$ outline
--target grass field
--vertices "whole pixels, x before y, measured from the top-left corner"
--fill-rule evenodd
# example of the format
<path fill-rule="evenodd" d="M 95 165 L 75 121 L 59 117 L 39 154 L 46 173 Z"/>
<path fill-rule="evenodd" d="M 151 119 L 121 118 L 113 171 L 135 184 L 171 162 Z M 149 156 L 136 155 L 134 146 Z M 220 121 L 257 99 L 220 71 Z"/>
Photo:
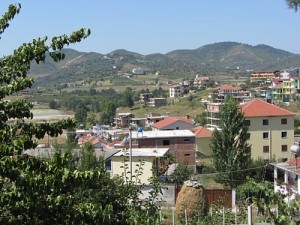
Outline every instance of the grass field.
<path fill-rule="evenodd" d="M 117 109 L 117 113 L 124 112 L 129 112 L 133 113 L 136 117 L 145 117 L 147 114 L 152 113 L 159 113 L 163 115 L 176 116 L 184 116 L 188 115 L 192 118 L 193 118 L 197 117 L 195 116 L 204 112 L 205 108 L 204 104 L 200 102 L 202 98 L 207 98 L 207 96 L 213 91 L 211 90 L 205 90 L 198 92 L 194 93 L 192 99 L 190 99 L 188 94 L 186 97 L 185 97 L 178 99 L 173 102 L 172 103 L 169 99 L 167 106 L 157 108 L 145 106 L 138 104 L 135 106 L 131 108 L 125 107 L 120 107 Z"/>

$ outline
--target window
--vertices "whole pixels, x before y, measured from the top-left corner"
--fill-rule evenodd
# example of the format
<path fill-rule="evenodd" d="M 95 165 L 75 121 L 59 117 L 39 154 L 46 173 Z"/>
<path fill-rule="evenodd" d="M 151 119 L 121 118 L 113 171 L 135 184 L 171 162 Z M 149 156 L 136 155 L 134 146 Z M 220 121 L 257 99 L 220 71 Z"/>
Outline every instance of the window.
<path fill-rule="evenodd" d="M 269 125 L 269 120 L 267 119 L 263 119 L 262 123 L 264 124 L 262 125 Z"/>
<path fill-rule="evenodd" d="M 287 152 L 288 148 L 288 146 L 286 145 L 282 145 L 281 148 L 282 153 L 283 152 Z"/>
<path fill-rule="evenodd" d="M 282 118 L 281 120 L 281 124 L 284 125 L 288 124 L 287 123 L 287 118 Z"/>
<path fill-rule="evenodd" d="M 268 139 L 269 137 L 269 132 L 263 132 L 263 139 Z"/>
<path fill-rule="evenodd" d="M 250 120 L 245 120 L 244 123 L 245 126 L 250 126 L 251 122 L 250 124 Z"/>
<path fill-rule="evenodd" d="M 247 133 L 247 139 L 250 139 L 251 135 L 250 133 Z"/>
<path fill-rule="evenodd" d="M 163 140 L 163 145 L 170 145 L 170 140 Z"/>
<path fill-rule="evenodd" d="M 263 153 L 269 153 L 269 146 L 263 146 Z"/>
<path fill-rule="evenodd" d="M 281 133 L 281 137 L 283 138 L 287 138 L 287 133 L 288 132 L 284 131 L 282 132 Z"/>
<path fill-rule="evenodd" d="M 192 154 L 186 153 L 185 152 L 184 156 L 190 156 Z"/>
<path fill-rule="evenodd" d="M 185 141 L 183 142 L 189 142 L 191 140 L 187 138 L 183 140 Z"/>
<path fill-rule="evenodd" d="M 179 130 L 179 127 L 176 127 L 176 130 Z"/>

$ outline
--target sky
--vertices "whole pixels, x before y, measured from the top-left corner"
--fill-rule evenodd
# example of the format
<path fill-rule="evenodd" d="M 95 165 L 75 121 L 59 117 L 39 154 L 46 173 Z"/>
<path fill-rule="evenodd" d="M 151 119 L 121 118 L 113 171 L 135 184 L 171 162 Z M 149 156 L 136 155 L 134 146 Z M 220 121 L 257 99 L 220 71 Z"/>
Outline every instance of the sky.
<path fill-rule="evenodd" d="M 208 44 L 226 41 L 233 41 L 251 45 L 264 44 L 294 53 L 300 54 L 300 13 L 288 8 L 285 0 L 159 0 L 47 0 L 22 0 L 16 1 L 0 0 L 0 14 L 3 15 L 10 3 L 21 3 L 22 7 L 21 11 L 11 23 L 9 27 L 0 37 L 0 57 L 9 54 L 24 42 L 29 42 L 34 38 L 47 36 L 49 38 L 63 34 L 68 34 L 81 27 L 90 28 L 92 33 L 88 38 L 77 44 L 69 47 L 82 52 L 95 52 L 106 54 L 117 49 L 124 49 L 141 54 L 164 53 L 179 49 L 195 49 Z"/>

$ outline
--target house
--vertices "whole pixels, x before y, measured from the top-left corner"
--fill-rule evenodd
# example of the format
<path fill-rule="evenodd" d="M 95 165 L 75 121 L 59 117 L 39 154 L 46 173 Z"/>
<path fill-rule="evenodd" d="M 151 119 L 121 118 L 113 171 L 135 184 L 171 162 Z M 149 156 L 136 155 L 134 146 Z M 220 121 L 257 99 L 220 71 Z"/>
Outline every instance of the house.
<path fill-rule="evenodd" d="M 296 158 L 291 158 L 291 159 L 284 162 L 270 164 L 273 165 L 274 171 L 274 191 L 276 192 L 280 192 L 286 195 L 286 199 L 284 199 L 288 202 L 295 199 L 296 195 L 300 195 L 300 157 L 294 157 Z"/>
<path fill-rule="evenodd" d="M 251 146 L 251 157 L 255 159 L 259 158 L 264 159 L 287 159 L 289 155 L 288 149 L 293 145 L 294 141 L 294 118 L 295 114 L 287 110 L 259 99 L 254 99 L 241 105 L 241 110 L 245 117 L 245 125 L 247 125 L 249 129 L 249 136 L 250 134 L 249 143 Z"/>
<path fill-rule="evenodd" d="M 140 127 L 145 127 L 146 122 L 146 118 L 131 118 L 131 121 L 130 126 L 137 128 Z"/>
<path fill-rule="evenodd" d="M 184 92 L 184 90 L 183 86 L 179 85 L 173 85 L 175 86 L 171 86 L 169 89 L 169 94 L 170 98 L 175 98 L 182 97 Z"/>
<path fill-rule="evenodd" d="M 202 88 L 213 87 L 215 83 L 216 82 L 208 77 L 201 77 L 197 76 L 194 80 L 194 87 L 196 87 L 200 89 Z"/>
<path fill-rule="evenodd" d="M 96 124 L 96 125 L 92 127 L 92 134 L 99 137 L 106 137 L 107 130 L 112 130 L 112 128 L 108 125 L 102 125 Z"/>
<path fill-rule="evenodd" d="M 255 93 L 253 94 L 259 98 L 261 98 L 270 103 L 271 103 L 272 97 L 272 88 L 267 86 L 260 86 L 262 87 L 257 87 L 251 90 Z"/>
<path fill-rule="evenodd" d="M 210 156 L 212 155 L 212 151 L 210 147 L 210 145 L 212 138 L 213 131 L 206 128 L 202 126 L 198 126 L 192 129 L 192 131 L 196 137 L 196 151 L 205 156 Z"/>
<path fill-rule="evenodd" d="M 163 120 L 166 116 L 156 113 L 150 113 L 150 114 L 146 116 L 146 126 L 148 127 L 153 125 L 151 124 L 153 124 L 160 121 L 161 120 Z"/>
<path fill-rule="evenodd" d="M 156 123 L 152 124 L 152 129 L 155 130 L 189 130 L 195 127 L 193 120 L 192 120 L 187 117 L 167 117 L 162 120 Z"/>
<path fill-rule="evenodd" d="M 83 136 L 78 139 L 78 145 L 82 146 L 83 145 L 86 143 L 90 143 L 94 148 L 104 148 L 107 143 L 107 142 L 99 137 L 94 136 L 90 135 L 85 135 L 87 136 Z"/>
<path fill-rule="evenodd" d="M 134 115 L 131 113 L 118 113 L 118 114 L 117 118 L 114 118 L 116 126 L 116 127 L 120 127 L 120 128 L 124 127 L 128 127 L 130 123 L 132 118 L 134 118 Z"/>
<path fill-rule="evenodd" d="M 150 98 L 148 104 L 148 106 L 153 107 L 159 107 L 166 106 L 167 104 L 167 99 L 165 98 Z"/>
<path fill-rule="evenodd" d="M 150 100 L 150 98 L 153 98 L 153 93 L 142 93 L 139 95 L 139 99 L 140 103 L 148 103 Z"/>
<path fill-rule="evenodd" d="M 143 69 L 139 68 L 133 68 L 132 70 L 132 74 L 137 75 L 145 75 L 146 73 L 147 72 Z"/>
<path fill-rule="evenodd" d="M 223 85 L 215 88 L 216 92 L 217 91 L 216 95 L 216 100 L 221 102 L 225 100 L 226 96 L 230 96 L 240 102 L 242 102 L 250 98 L 250 92 L 244 90 L 240 87 L 233 86 L 229 85 Z"/>
<path fill-rule="evenodd" d="M 149 179 L 155 175 L 159 175 L 159 170 L 161 163 L 161 161 L 166 154 L 169 150 L 169 147 L 159 148 L 153 147 L 155 148 L 135 148 L 122 150 L 115 154 L 112 158 L 112 164 L 111 175 L 116 176 L 124 177 L 125 181 L 129 181 L 131 176 L 133 181 L 139 184 L 149 184 Z M 132 160 L 130 162 L 130 155 Z"/>
<path fill-rule="evenodd" d="M 181 163 L 195 167 L 195 135 L 189 130 L 156 130 L 154 131 L 141 131 L 143 132 L 132 131 L 131 138 L 132 136 L 132 144 L 133 148 L 164 148 L 168 147 L 170 149 L 169 151 L 172 155 L 174 157 L 175 163 Z"/>
<path fill-rule="evenodd" d="M 280 71 L 278 70 L 265 70 L 263 71 L 253 71 L 250 76 L 250 82 L 262 82 L 269 81 L 276 77 L 279 77 L 280 75 Z"/>

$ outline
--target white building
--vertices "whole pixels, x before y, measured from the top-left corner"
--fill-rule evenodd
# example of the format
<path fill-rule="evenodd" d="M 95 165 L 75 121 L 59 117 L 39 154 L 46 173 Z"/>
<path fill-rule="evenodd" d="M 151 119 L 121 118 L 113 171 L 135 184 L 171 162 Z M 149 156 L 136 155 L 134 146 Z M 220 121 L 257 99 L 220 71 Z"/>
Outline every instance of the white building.
<path fill-rule="evenodd" d="M 183 86 L 179 85 L 174 85 L 176 86 L 172 86 L 169 88 L 169 92 L 170 98 L 175 98 L 182 97 L 184 92 L 184 90 Z"/>
<path fill-rule="evenodd" d="M 160 160 L 169 150 L 169 148 L 133 148 L 131 151 L 129 149 L 122 150 L 115 154 L 112 158 L 112 171 L 111 169 L 112 176 L 119 176 L 125 179 L 125 181 L 130 181 L 131 177 L 134 182 L 138 184 L 149 184 L 149 179 L 155 175 L 158 175 L 158 171 L 160 164 Z M 132 160 L 130 162 L 130 151 Z"/>

